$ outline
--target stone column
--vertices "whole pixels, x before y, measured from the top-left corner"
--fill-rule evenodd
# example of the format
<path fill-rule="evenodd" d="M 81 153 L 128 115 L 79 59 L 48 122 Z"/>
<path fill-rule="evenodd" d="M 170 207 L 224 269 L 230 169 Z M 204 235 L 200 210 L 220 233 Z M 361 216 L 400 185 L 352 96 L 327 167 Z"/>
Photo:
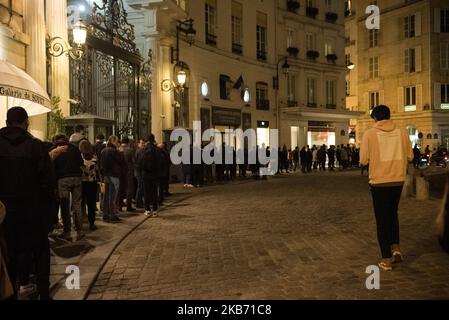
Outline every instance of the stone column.
<path fill-rule="evenodd" d="M 49 76 L 49 91 L 52 97 L 53 96 L 59 97 L 61 102 L 59 106 L 65 116 L 70 116 L 70 106 L 69 102 L 70 94 L 69 67 L 69 57 L 63 55 L 59 57 L 51 57 L 51 70 Z M 50 37 L 59 37 L 68 42 L 68 32 L 67 9 L 67 0 L 46 0 L 46 11 L 47 31 Z"/>
<path fill-rule="evenodd" d="M 37 83 L 45 89 L 47 88 L 46 67 L 46 38 L 45 15 L 45 11 L 44 0 L 35 0 L 31 1 L 25 1 L 24 6 L 24 21 L 25 33 L 30 36 L 31 42 L 26 51 L 26 72 L 37 81 Z M 38 138 L 45 139 L 47 130 L 47 114 L 30 118 L 30 132 Z"/>

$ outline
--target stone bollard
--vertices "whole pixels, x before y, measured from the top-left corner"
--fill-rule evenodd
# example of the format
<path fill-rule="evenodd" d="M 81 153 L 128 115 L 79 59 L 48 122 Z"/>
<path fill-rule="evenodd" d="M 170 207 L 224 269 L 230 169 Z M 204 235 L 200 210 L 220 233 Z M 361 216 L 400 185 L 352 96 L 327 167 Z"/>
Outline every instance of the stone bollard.
<path fill-rule="evenodd" d="M 409 174 L 407 174 L 402 193 L 402 198 L 406 198 L 412 195 L 413 189 L 413 176 Z"/>
<path fill-rule="evenodd" d="M 429 200 L 430 196 L 429 195 L 429 181 L 424 177 L 416 177 L 416 199 L 420 201 L 422 201 Z"/>

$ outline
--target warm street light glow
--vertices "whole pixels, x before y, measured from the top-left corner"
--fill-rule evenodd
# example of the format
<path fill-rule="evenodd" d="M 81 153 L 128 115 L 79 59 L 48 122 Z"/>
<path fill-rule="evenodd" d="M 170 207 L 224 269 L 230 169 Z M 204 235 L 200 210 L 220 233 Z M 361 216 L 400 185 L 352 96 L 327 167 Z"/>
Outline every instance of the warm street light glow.
<path fill-rule="evenodd" d="M 349 70 L 353 70 L 355 68 L 355 64 L 351 62 L 347 65 L 347 67 Z"/>
<path fill-rule="evenodd" d="M 87 27 L 83 24 L 81 20 L 74 24 L 73 31 L 73 39 L 74 43 L 80 46 L 84 45 L 86 43 L 87 33 Z"/>
<path fill-rule="evenodd" d="M 178 73 L 177 77 L 179 85 L 182 87 L 186 84 L 187 79 L 187 75 L 185 71 L 184 70 L 180 70 Z"/>

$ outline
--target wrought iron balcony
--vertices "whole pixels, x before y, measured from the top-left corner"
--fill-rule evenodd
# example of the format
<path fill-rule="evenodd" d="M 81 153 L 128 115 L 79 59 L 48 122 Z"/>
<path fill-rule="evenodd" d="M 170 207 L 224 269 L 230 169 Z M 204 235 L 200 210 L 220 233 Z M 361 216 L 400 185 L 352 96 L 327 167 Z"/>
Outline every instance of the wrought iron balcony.
<path fill-rule="evenodd" d="M 299 53 L 299 49 L 296 47 L 288 47 L 287 50 L 287 52 L 290 57 L 294 57 L 297 58 Z"/>
<path fill-rule="evenodd" d="M 257 59 L 262 61 L 266 61 L 267 59 L 267 53 L 264 51 L 258 50 L 257 53 Z"/>
<path fill-rule="evenodd" d="M 213 34 L 210 33 L 206 33 L 206 44 L 215 46 L 217 43 L 217 36 Z"/>
<path fill-rule="evenodd" d="M 292 0 L 287 0 L 287 10 L 290 12 L 297 13 L 300 7 L 300 3 L 298 1 Z"/>
<path fill-rule="evenodd" d="M 232 43 L 232 51 L 233 53 L 241 55 L 243 52 L 243 46 L 240 44 L 236 43 Z"/>
<path fill-rule="evenodd" d="M 318 16 L 319 10 L 319 9 L 315 7 L 307 7 L 306 10 L 306 15 L 311 18 L 316 18 L 317 14 Z"/>
<path fill-rule="evenodd" d="M 257 99 L 256 104 L 256 109 L 259 110 L 269 110 L 270 108 L 270 102 L 269 100 L 265 100 Z"/>
<path fill-rule="evenodd" d="M 287 103 L 289 108 L 299 107 L 298 106 L 298 102 L 293 100 L 288 100 Z"/>

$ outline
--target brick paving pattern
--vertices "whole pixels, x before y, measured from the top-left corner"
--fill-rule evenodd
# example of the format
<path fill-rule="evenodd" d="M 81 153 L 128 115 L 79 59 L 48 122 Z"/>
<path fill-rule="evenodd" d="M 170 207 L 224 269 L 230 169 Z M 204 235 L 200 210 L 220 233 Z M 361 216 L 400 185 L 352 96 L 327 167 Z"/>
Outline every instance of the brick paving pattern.
<path fill-rule="evenodd" d="M 305 175 L 285 175 L 267 180 L 207 188 L 193 197 L 163 213 L 160 218 L 150 220 L 124 241 L 107 264 L 91 292 L 89 299 L 338 299 L 449 299 L 449 256 L 440 250 L 434 232 L 434 223 L 439 204 L 436 200 L 421 202 L 411 199 L 402 200 L 400 211 L 402 246 L 407 260 L 390 273 L 381 272 L 381 290 L 366 290 L 366 266 L 378 264 L 379 256 L 372 206 L 366 178 L 355 172 Z"/>

